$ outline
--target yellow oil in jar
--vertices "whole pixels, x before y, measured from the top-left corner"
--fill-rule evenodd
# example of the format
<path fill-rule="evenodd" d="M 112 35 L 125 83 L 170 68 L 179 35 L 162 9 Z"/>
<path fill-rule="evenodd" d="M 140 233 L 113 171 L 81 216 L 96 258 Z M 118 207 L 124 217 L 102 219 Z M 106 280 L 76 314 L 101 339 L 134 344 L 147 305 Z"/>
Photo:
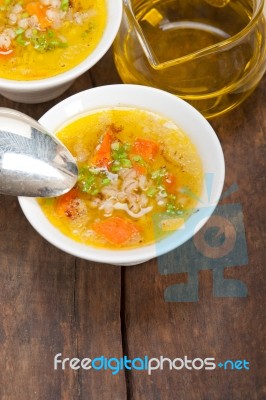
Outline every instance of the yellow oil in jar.
<path fill-rule="evenodd" d="M 231 0 L 222 7 L 215 6 L 205 0 L 132 0 L 132 16 L 130 11 L 125 12 L 123 23 L 114 45 L 116 67 L 123 81 L 127 83 L 136 83 L 158 87 L 173 93 L 187 100 L 207 117 L 211 117 L 222 113 L 234 107 L 245 99 L 255 87 L 265 70 L 265 21 L 262 15 L 253 25 L 253 0 Z"/>

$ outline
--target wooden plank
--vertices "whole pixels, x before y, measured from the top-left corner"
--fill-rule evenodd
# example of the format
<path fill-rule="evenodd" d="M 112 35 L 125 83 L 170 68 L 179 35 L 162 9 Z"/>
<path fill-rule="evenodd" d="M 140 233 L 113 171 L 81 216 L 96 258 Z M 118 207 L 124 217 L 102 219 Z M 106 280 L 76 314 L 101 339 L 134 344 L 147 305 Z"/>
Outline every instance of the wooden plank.
<path fill-rule="evenodd" d="M 15 198 L 0 196 L 0 241 L 1 245 L 0 260 L 0 347 L 1 351 L 0 366 L 0 400 L 34 399 L 43 400 L 109 399 L 122 400 L 126 395 L 125 378 L 123 373 L 113 377 L 110 371 L 94 372 L 88 371 L 54 370 L 53 361 L 56 353 L 62 353 L 62 357 L 83 357 L 110 356 L 120 358 L 122 354 L 120 316 L 120 268 L 91 263 L 77 259 L 60 251 L 41 238 L 26 221 Z M 90 74 L 86 73 L 60 98 L 47 103 L 36 105 L 23 105 L 1 98 L 1 106 L 18 109 L 37 119 L 52 106 L 62 99 L 68 96 L 91 86 Z"/>
<path fill-rule="evenodd" d="M 57 374 L 53 369 L 53 356 L 62 350 L 67 353 L 72 352 L 75 345 L 73 331 L 75 326 L 73 298 L 75 279 L 75 259 L 54 248 L 42 239 L 29 225 L 23 215 L 15 198 L 1 196 L 0 218 L 1 222 L 0 289 L 0 309 L 1 353 L 0 366 L 1 370 L 0 379 L 0 398 L 4 400 L 21 398 L 33 399 L 64 398 L 68 392 L 74 399 L 77 386 L 75 376 L 67 371 L 64 375 Z"/>
<path fill-rule="evenodd" d="M 118 84 L 122 83 L 122 82 L 116 70 L 113 58 L 113 56 L 112 47 L 106 54 L 90 71 L 90 75 L 92 82 L 93 86 L 100 86 L 114 84 Z"/>
<path fill-rule="evenodd" d="M 120 267 L 103 266 L 76 259 L 58 250 L 43 239 L 30 227 L 20 210 L 15 198 L 1 196 L 0 218 L 1 222 L 0 239 L 1 246 L 0 263 L 0 337 L 1 356 L 0 361 L 0 400 L 31 399 L 92 399 L 96 398 L 107 399 L 125 399 L 125 385 L 123 373 L 113 377 L 110 372 L 73 371 L 69 369 L 55 371 L 53 365 L 54 356 L 58 353 L 62 353 L 62 357 L 79 358 L 103 356 L 120 358 L 122 353 L 120 330 Z"/>
<path fill-rule="evenodd" d="M 121 284 L 120 267 L 109 265 L 102 265 L 95 263 L 90 263 L 83 260 L 77 260 L 76 279 L 76 308 L 77 332 L 77 339 L 78 353 L 81 358 L 88 357 L 92 359 L 103 356 L 107 358 L 115 358 L 119 359 L 123 356 L 121 335 L 120 314 L 120 290 Z M 89 371 L 80 371 L 81 399 L 125 400 L 126 396 L 126 389 L 125 376 L 123 371 L 115 375 L 112 374 L 111 370 Z"/>
<path fill-rule="evenodd" d="M 149 399 L 158 400 L 178 399 L 183 400 L 232 400 L 263 400 L 266 395 L 266 388 L 263 376 L 263 345 L 265 338 L 265 309 L 264 264 L 265 232 L 263 218 L 265 214 L 265 155 L 264 151 L 266 127 L 266 76 L 255 92 L 243 105 L 224 116 L 213 120 L 212 124 L 220 137 L 225 154 L 226 164 L 226 190 L 236 181 L 240 190 L 226 199 L 222 203 L 242 203 L 250 263 L 245 266 L 231 267 L 225 270 L 225 278 L 230 279 L 239 279 L 248 287 L 248 296 L 243 298 L 223 298 L 213 297 L 213 271 L 199 271 L 199 302 L 164 302 L 164 290 L 171 285 L 187 282 L 188 277 L 187 273 L 164 276 L 159 274 L 156 259 L 139 266 L 125 268 L 123 275 L 124 295 L 125 299 L 123 329 L 125 345 L 129 358 L 148 356 L 157 357 L 182 358 L 186 355 L 190 358 L 214 357 L 218 361 L 245 359 L 250 362 L 250 370 L 234 371 L 225 371 L 218 368 L 213 371 L 168 370 L 167 365 L 164 370 L 156 370 L 149 376 L 146 371 L 128 371 L 127 376 L 129 383 L 130 398 L 137 400 Z M 169 262 L 179 262 L 174 258 L 169 258 Z"/>

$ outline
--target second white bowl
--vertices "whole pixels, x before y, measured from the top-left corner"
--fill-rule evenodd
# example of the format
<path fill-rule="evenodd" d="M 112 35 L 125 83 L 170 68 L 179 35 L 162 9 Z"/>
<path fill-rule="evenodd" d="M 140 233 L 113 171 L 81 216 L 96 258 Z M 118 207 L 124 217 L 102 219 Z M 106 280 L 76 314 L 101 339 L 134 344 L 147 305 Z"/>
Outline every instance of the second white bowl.
<path fill-rule="evenodd" d="M 49 78 L 29 81 L 23 81 L 3 79 L 0 78 L 0 94 L 9 99 L 17 102 L 28 103 L 39 103 L 51 100 L 59 96 L 70 87 L 74 80 L 95 65 L 105 54 L 111 46 L 120 26 L 122 15 L 122 0 L 106 0 L 107 8 L 107 23 L 102 38 L 94 50 L 84 61 L 68 71 Z"/>

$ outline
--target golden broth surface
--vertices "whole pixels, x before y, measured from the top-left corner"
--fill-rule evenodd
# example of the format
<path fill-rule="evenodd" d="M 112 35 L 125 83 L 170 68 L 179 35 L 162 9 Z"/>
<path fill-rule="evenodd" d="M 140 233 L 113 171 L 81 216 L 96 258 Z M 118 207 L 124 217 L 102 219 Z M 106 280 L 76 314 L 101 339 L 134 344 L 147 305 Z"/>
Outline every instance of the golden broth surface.
<path fill-rule="evenodd" d="M 16 37 L 12 39 L 12 43 L 8 51 L 0 47 L 0 78 L 16 80 L 36 80 L 51 77 L 67 71 L 76 66 L 88 57 L 97 46 L 102 36 L 106 24 L 107 14 L 107 6 L 105 0 L 79 0 L 73 2 L 73 14 L 82 13 L 86 16 L 81 22 L 77 23 L 73 20 L 64 20 L 59 28 L 53 29 L 53 26 L 49 26 L 44 29 L 37 27 L 37 29 L 32 29 L 32 37 L 28 39 L 24 36 L 27 29 L 15 28 L 9 24 L 6 15 L 6 11 L 0 11 L 0 20 L 5 29 L 14 29 Z M 28 0 L 22 0 L 21 3 L 27 6 Z"/>
<path fill-rule="evenodd" d="M 174 229 L 178 228 L 193 211 L 196 205 L 195 196 L 200 196 L 202 189 L 202 163 L 194 145 L 185 133 L 180 130 L 174 123 L 165 119 L 158 115 L 143 110 L 142 109 L 107 109 L 87 115 L 69 123 L 57 132 L 57 136 L 66 146 L 76 158 L 79 169 L 79 181 L 74 191 L 78 189 L 78 201 L 75 193 L 72 205 L 82 208 L 77 217 L 74 208 L 61 209 L 63 197 L 51 199 L 39 199 L 43 211 L 50 221 L 54 225 L 67 236 L 79 242 L 99 247 L 112 248 L 132 248 L 149 244 L 163 237 Z M 97 228 L 107 221 L 115 221 L 119 224 L 124 221 L 139 232 L 124 242 L 112 242 L 113 238 L 103 237 Z M 121 193 L 127 190 L 129 185 L 129 197 L 133 195 L 144 201 L 142 205 L 138 210 L 138 205 L 130 200 L 126 204 Z M 110 154 L 106 152 L 107 135 L 111 132 L 111 149 L 112 161 L 107 164 L 108 171 L 103 165 Z M 106 205 L 106 198 L 105 193 L 111 188 L 119 191 L 109 196 L 107 200 L 119 205 L 117 209 L 110 210 Z M 160 236 L 155 226 L 155 220 L 158 215 L 162 223 Z M 132 176 L 132 182 L 120 181 L 123 174 Z M 132 209 L 136 216 L 143 212 L 144 216 L 136 217 L 132 217 L 128 214 Z M 144 186 L 139 183 L 134 188 L 134 182 L 144 182 Z M 107 173 L 99 178 L 100 170 Z M 119 225 L 113 232 L 114 237 L 119 229 Z M 119 176 L 119 184 L 116 180 L 115 176 Z M 88 174 L 88 167 L 92 173 Z M 94 176 L 96 170 L 99 175 Z"/>

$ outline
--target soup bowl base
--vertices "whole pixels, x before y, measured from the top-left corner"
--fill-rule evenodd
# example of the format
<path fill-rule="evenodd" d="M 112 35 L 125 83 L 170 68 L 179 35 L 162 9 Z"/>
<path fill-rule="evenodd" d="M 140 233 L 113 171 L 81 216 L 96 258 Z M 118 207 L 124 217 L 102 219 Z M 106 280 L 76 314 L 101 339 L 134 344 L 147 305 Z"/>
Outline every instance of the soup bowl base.
<path fill-rule="evenodd" d="M 144 263 L 150 261 L 150 257 L 149 259 L 146 259 L 142 261 L 134 262 L 117 263 L 113 263 L 112 265 L 124 267 L 131 266 L 139 265 Z"/>
<path fill-rule="evenodd" d="M 34 104 L 46 102 L 54 99 L 58 97 L 71 87 L 70 86 L 74 83 L 75 79 L 71 81 L 58 86 L 33 92 L 33 91 L 29 92 L 28 93 L 26 89 L 20 90 L 19 87 L 16 93 L 12 90 L 5 89 L 5 90 L 1 89 L 0 92 L 1 95 L 10 100 L 17 102 L 29 104 Z"/>

